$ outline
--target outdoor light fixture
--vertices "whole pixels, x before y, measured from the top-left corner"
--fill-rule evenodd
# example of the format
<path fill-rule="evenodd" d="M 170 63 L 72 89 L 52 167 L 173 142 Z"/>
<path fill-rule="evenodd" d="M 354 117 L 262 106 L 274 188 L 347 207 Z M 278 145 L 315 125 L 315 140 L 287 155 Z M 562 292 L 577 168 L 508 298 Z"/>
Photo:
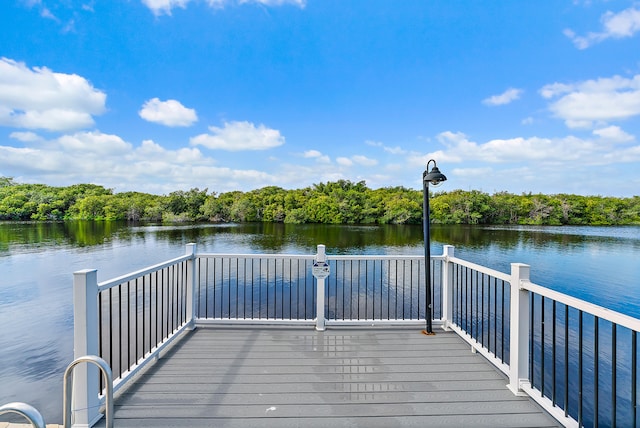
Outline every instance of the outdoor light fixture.
<path fill-rule="evenodd" d="M 447 179 L 440 171 L 437 167 L 435 160 L 431 159 L 427 163 L 426 169 L 423 173 L 423 219 L 424 241 L 425 263 L 426 304 L 425 308 L 426 328 L 423 333 L 427 335 L 433 335 L 432 321 L 431 288 L 430 249 L 430 222 L 429 199 L 429 183 L 435 187 L 439 185 Z M 429 165 L 433 163 L 432 169 L 428 173 Z"/>

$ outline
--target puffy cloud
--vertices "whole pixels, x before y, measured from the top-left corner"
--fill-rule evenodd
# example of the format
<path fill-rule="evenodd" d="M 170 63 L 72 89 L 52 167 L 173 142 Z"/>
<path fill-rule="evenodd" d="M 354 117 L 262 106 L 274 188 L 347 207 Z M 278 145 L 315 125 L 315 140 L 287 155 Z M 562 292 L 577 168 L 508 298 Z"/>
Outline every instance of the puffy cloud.
<path fill-rule="evenodd" d="M 549 107 L 555 116 L 565 120 L 567 126 L 573 128 L 591 128 L 594 124 L 626 119 L 640 115 L 640 74 L 630 78 L 626 78 L 618 76 L 585 81 L 572 84 L 555 83 L 544 86 L 539 92 L 543 97 L 552 100 Z"/>
<path fill-rule="evenodd" d="M 276 147 L 285 144 L 285 139 L 278 130 L 267 128 L 262 124 L 257 127 L 252 123 L 245 121 L 236 121 L 232 122 L 225 122 L 222 128 L 212 126 L 208 127 L 212 134 L 202 134 L 190 139 L 191 145 L 201 145 L 210 149 L 217 149 L 231 151 L 258 150 L 264 150 Z"/>
<path fill-rule="evenodd" d="M 495 106 L 504 105 L 508 104 L 515 100 L 519 99 L 521 94 L 522 94 L 523 90 L 514 88 L 509 88 L 504 92 L 498 95 L 495 95 L 487 98 L 482 101 L 485 105 L 491 106 Z"/>
<path fill-rule="evenodd" d="M 434 158 L 439 162 L 488 164 L 554 166 L 561 164 L 570 165 L 588 165 L 600 163 L 602 159 L 612 153 L 636 153 L 639 148 L 618 147 L 618 145 L 633 141 L 635 138 L 614 126 L 593 131 L 598 138 L 586 139 L 570 136 L 559 138 L 525 137 L 517 137 L 506 139 L 494 139 L 481 143 L 472 141 L 465 134 L 446 131 L 437 136 L 438 140 L 446 149 L 426 154 L 415 154 L 409 158 L 409 163 L 415 167 L 424 166 L 429 159 Z M 626 157 L 625 162 L 640 161 L 640 155 L 632 158 Z M 473 168 L 486 168 L 478 166 Z"/>
<path fill-rule="evenodd" d="M 612 142 L 619 143 L 624 143 L 634 141 L 635 137 L 623 131 L 620 127 L 616 126 L 610 126 L 605 128 L 594 130 L 593 134 L 598 136 L 605 140 Z"/>
<path fill-rule="evenodd" d="M 25 64 L 5 58 L 0 58 L 0 125 L 18 128 L 37 129 L 45 129 L 51 131 L 62 131 L 89 127 L 94 124 L 93 115 L 102 114 L 105 110 L 106 95 L 101 91 L 97 90 L 84 78 L 75 74 L 56 73 L 44 67 L 40 68 L 36 67 L 29 69 Z"/>
<path fill-rule="evenodd" d="M 407 151 L 398 146 L 392 147 L 387 146 L 382 143 L 383 142 L 371 141 L 369 140 L 364 143 L 370 146 L 383 148 L 382 149 L 386 152 L 395 155 L 400 155 L 405 154 L 408 152 Z"/>
<path fill-rule="evenodd" d="M 288 4 L 304 8 L 306 4 L 306 0 L 206 0 L 206 3 L 212 8 L 223 8 L 230 4 L 257 4 L 269 7 L 274 7 Z M 157 16 L 164 14 L 170 15 L 173 8 L 186 8 L 188 4 L 192 0 L 141 0 L 144 5 L 146 6 Z"/>
<path fill-rule="evenodd" d="M 322 153 L 316 150 L 308 150 L 303 153 L 303 157 L 308 158 L 314 158 L 322 156 Z"/>
<path fill-rule="evenodd" d="M 131 151 L 132 146 L 121 138 L 115 135 L 105 134 L 97 131 L 95 132 L 83 132 L 70 135 L 64 135 L 57 140 L 61 148 L 67 153 L 78 156 L 91 155 L 101 157 L 117 157 L 121 155 L 126 154 Z"/>
<path fill-rule="evenodd" d="M 342 166 L 349 167 L 353 166 L 353 161 L 350 159 L 346 157 L 338 157 L 336 160 L 337 163 Z"/>
<path fill-rule="evenodd" d="M 303 157 L 306 158 L 312 158 L 316 159 L 317 162 L 324 163 L 329 163 L 330 161 L 330 157 L 326 155 L 324 155 L 320 152 L 316 150 L 308 150 L 303 153 Z"/>
<path fill-rule="evenodd" d="M 374 166 L 378 164 L 378 160 L 372 159 L 362 155 L 355 155 L 350 158 L 354 161 L 354 162 L 360 165 L 369 167 Z"/>
<path fill-rule="evenodd" d="M 601 17 L 602 27 L 602 32 L 590 32 L 584 36 L 578 36 L 575 32 L 570 29 L 564 30 L 564 34 L 573 41 L 574 45 L 579 49 L 585 49 L 597 43 L 611 38 L 616 39 L 631 37 L 636 33 L 640 31 L 640 9 L 634 6 L 617 13 L 608 11 Z"/>
<path fill-rule="evenodd" d="M 142 3 L 147 7 L 157 16 L 164 14 L 171 15 L 171 10 L 174 8 L 179 7 L 184 9 L 191 0 L 142 0 Z"/>
<path fill-rule="evenodd" d="M 9 137 L 23 142 L 34 142 L 43 141 L 43 138 L 37 134 L 29 131 L 27 132 L 12 132 Z"/>
<path fill-rule="evenodd" d="M 195 109 L 186 108 L 179 101 L 173 100 L 161 101 L 156 97 L 145 102 L 142 108 L 139 112 L 140 117 L 148 121 L 172 127 L 186 127 L 190 126 L 198 120 Z"/>
<path fill-rule="evenodd" d="M 235 169 L 218 166 L 213 158 L 204 156 L 198 148 L 190 147 L 167 149 L 150 140 L 145 140 L 137 147 L 116 135 L 97 132 L 79 132 L 46 141 L 39 137 L 37 147 L 16 147 L 0 145 L 0 175 L 11 175 L 21 182 L 27 177 L 29 182 L 42 182 L 53 185 L 67 185 L 79 183 L 96 183 L 121 191 L 132 190 L 155 193 L 166 193 L 180 189 L 199 187 L 206 183 L 222 191 L 236 190 L 254 186 L 256 182 L 269 184 L 278 182 L 278 178 L 266 172 L 250 169 Z M 31 142 L 37 135 L 30 133 L 13 133 L 12 137 L 19 141 Z"/>
<path fill-rule="evenodd" d="M 351 167 L 355 165 L 358 165 L 366 167 L 371 167 L 377 165 L 379 161 L 367 157 L 362 155 L 356 155 L 349 157 L 337 157 L 336 161 L 340 166 L 347 167 Z"/>
<path fill-rule="evenodd" d="M 251 3 L 255 3 L 260 4 L 266 6 L 280 6 L 284 5 L 289 4 L 303 8 L 306 4 L 306 0 L 238 0 L 239 4 Z"/>
<path fill-rule="evenodd" d="M 464 134 L 447 131 L 436 136 L 443 148 L 429 153 L 414 153 L 407 159 L 405 170 L 423 169 L 429 159 L 435 159 L 440 169 L 448 178 L 446 188 L 478 189 L 490 192 L 507 190 L 513 192 L 577 193 L 633 195 L 637 193 L 637 180 L 622 180 L 613 189 L 610 183 L 605 183 L 593 172 L 595 166 L 601 171 L 615 171 L 616 176 L 636 177 L 633 173 L 640 159 L 640 144 L 629 144 L 625 133 L 613 126 L 598 130 L 591 137 L 583 138 L 569 135 L 555 138 L 531 137 L 517 137 L 505 139 L 494 139 L 476 142 Z"/>

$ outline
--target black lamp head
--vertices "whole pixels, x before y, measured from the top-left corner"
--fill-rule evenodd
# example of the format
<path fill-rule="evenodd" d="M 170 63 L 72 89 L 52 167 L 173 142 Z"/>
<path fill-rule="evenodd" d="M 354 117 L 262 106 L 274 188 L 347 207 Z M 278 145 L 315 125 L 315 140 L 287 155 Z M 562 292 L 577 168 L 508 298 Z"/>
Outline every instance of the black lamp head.
<path fill-rule="evenodd" d="M 433 162 L 434 165 L 430 172 L 424 171 L 423 177 L 423 181 L 432 185 L 436 186 L 447 180 L 446 176 L 441 173 L 436 164 L 435 160 L 430 160 L 427 164 L 427 170 L 430 163 Z"/>

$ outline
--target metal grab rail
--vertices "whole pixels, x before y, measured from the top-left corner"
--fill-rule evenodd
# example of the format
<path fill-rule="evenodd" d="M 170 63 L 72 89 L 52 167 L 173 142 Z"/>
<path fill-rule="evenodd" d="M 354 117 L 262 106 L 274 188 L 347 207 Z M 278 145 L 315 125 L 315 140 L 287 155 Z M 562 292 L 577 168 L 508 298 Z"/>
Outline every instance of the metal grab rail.
<path fill-rule="evenodd" d="M 46 426 L 44 419 L 37 409 L 30 405 L 25 403 L 19 402 L 13 402 L 0 406 L 0 415 L 7 413 L 15 413 L 21 415 L 31 423 L 31 425 L 37 428 L 45 428 Z"/>
<path fill-rule="evenodd" d="M 105 395 L 105 408 L 106 428 L 113 428 L 113 386 L 112 373 L 110 368 L 106 361 L 99 357 L 91 355 L 80 357 L 76 359 L 70 364 L 65 371 L 63 379 L 63 423 L 65 428 L 71 428 L 71 401 L 72 387 L 71 382 L 73 377 L 69 376 L 78 364 L 85 362 L 94 364 L 98 366 L 102 372 L 106 390 Z"/>

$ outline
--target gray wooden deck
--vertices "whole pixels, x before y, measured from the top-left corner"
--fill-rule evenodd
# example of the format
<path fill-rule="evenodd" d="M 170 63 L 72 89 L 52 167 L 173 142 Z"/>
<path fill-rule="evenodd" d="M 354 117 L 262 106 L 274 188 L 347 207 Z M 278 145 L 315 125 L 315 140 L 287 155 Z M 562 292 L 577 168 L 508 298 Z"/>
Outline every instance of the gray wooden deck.
<path fill-rule="evenodd" d="M 469 346 L 453 333 L 440 332 L 435 336 L 425 336 L 417 329 L 329 329 L 325 332 L 296 328 L 247 329 L 233 328 L 201 328 L 189 333 L 115 402 L 115 427 L 370 427 L 439 426 L 539 427 L 559 426 L 557 422 L 529 399 L 515 396 L 506 388 L 507 380 L 480 355 L 472 353 Z"/>

